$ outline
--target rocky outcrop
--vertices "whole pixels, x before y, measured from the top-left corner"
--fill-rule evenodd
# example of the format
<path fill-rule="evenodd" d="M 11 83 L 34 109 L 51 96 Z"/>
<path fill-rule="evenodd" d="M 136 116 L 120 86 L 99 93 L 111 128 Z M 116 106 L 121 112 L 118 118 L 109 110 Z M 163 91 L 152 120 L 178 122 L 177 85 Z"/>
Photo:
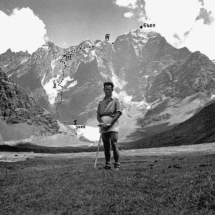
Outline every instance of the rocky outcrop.
<path fill-rule="evenodd" d="M 42 127 L 45 133 L 50 133 L 54 134 L 54 133 L 58 132 L 59 128 L 57 121 L 46 111 L 36 103 L 34 99 L 28 95 L 26 93 L 23 88 L 11 81 L 4 72 L 0 68 L 0 118 L 5 122 L 12 125 L 22 123 L 26 123 L 29 125 L 33 125 L 37 127 Z"/>

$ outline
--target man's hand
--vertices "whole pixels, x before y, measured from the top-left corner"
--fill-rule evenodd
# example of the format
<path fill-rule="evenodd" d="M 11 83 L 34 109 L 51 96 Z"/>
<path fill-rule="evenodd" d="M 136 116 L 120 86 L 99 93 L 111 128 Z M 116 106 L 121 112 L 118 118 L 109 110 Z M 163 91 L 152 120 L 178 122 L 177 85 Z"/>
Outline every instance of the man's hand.
<path fill-rule="evenodd" d="M 113 124 L 106 124 L 105 130 L 108 130 L 112 125 Z"/>
<path fill-rule="evenodd" d="M 102 130 L 105 130 L 106 124 L 105 123 L 101 123 L 97 126 L 101 127 Z"/>

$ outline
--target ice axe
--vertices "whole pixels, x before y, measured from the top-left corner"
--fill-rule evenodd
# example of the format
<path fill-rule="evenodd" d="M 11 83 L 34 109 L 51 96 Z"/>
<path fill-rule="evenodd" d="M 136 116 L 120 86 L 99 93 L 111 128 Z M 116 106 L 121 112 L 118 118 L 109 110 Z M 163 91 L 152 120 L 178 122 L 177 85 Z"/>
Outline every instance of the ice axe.
<path fill-rule="evenodd" d="M 95 170 L 96 168 L 96 167 L 98 156 L 100 146 L 102 138 L 102 134 L 100 132 L 100 139 L 99 137 L 98 147 L 97 151 L 96 156 L 94 167 Z"/>

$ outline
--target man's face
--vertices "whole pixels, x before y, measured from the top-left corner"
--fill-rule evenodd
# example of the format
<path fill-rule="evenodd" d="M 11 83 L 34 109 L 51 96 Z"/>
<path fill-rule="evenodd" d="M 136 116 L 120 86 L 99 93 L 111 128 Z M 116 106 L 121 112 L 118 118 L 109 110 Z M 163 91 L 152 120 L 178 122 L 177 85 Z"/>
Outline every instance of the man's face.
<path fill-rule="evenodd" d="M 105 85 L 104 90 L 106 96 L 111 96 L 113 91 L 112 86 L 110 85 Z"/>

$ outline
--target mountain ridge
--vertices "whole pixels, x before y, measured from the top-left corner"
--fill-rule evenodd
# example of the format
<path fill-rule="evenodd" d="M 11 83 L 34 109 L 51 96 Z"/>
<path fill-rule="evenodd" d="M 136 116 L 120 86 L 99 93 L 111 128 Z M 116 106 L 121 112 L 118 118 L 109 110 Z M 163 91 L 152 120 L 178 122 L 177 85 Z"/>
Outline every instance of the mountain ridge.
<path fill-rule="evenodd" d="M 156 32 L 137 29 L 117 37 L 114 43 L 98 40 L 94 41 L 90 40 L 85 40 L 78 45 L 63 49 L 50 42 L 46 43 L 30 56 L 25 56 L 26 61 L 14 67 L 10 70 L 6 70 L 12 80 L 24 87 L 27 93 L 31 96 L 44 108 L 49 111 L 59 120 L 67 125 L 72 125 L 74 120 L 78 120 L 78 124 L 92 125 L 95 126 L 96 110 L 98 102 L 103 96 L 103 81 L 113 81 L 115 85 L 114 94 L 122 101 L 123 107 L 123 112 L 125 116 L 122 120 L 125 125 L 132 118 L 138 118 L 148 112 L 152 105 L 160 103 L 171 97 L 177 99 L 182 100 L 199 92 L 205 93 L 209 100 L 215 91 L 209 89 L 214 79 L 206 72 L 209 68 L 213 74 L 214 69 L 209 58 L 208 60 L 199 52 L 191 53 L 186 47 L 177 49 L 167 43 L 166 39 Z M 190 90 L 183 90 L 185 82 L 189 80 L 189 70 L 194 78 L 196 74 L 202 74 L 196 78 L 200 81 L 186 87 Z M 154 119 L 167 119 L 166 117 L 158 116 Z M 203 66 L 199 64 L 199 59 L 202 59 Z M 202 104 L 206 101 L 201 100 Z M 181 76 L 185 73 L 185 77 Z"/>

